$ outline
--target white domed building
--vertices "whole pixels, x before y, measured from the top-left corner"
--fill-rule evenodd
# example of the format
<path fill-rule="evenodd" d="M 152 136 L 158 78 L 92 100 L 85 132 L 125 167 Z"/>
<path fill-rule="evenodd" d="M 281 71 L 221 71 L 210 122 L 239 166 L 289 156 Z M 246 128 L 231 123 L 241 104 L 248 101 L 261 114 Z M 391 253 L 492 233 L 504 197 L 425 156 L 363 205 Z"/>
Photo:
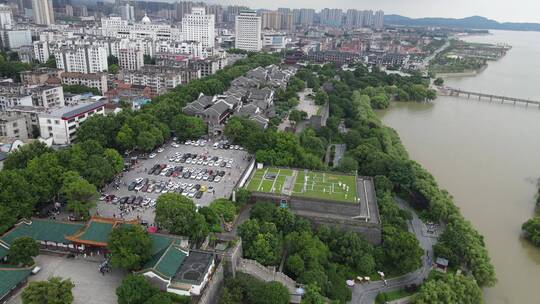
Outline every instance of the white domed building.
<path fill-rule="evenodd" d="M 146 13 L 145 12 L 145 16 L 142 18 L 141 22 L 144 24 L 149 24 L 151 23 L 151 19 L 148 17 Z"/>
<path fill-rule="evenodd" d="M 131 24 L 127 21 L 115 16 L 101 19 L 102 29 L 102 34 L 108 37 L 138 39 L 167 40 L 182 40 L 182 33 L 180 29 L 167 24 L 152 23 L 151 19 L 146 15 L 140 20 L 142 21 Z"/>

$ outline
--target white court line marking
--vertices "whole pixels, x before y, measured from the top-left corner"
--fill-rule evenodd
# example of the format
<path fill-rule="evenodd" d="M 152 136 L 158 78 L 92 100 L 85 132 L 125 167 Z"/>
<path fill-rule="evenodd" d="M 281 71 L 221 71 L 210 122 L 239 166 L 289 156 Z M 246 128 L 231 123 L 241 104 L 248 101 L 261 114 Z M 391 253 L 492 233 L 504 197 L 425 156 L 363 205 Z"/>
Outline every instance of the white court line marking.
<path fill-rule="evenodd" d="M 272 185 L 271 192 L 275 192 L 275 184 L 277 180 L 279 177 L 280 169 L 278 169 L 277 175 L 275 179 L 274 180 L 273 184 Z"/>
<path fill-rule="evenodd" d="M 266 173 L 268 172 L 268 168 L 267 168 L 264 173 L 259 184 L 258 189 L 257 191 L 261 192 L 261 190 L 262 184 L 265 178 Z"/>

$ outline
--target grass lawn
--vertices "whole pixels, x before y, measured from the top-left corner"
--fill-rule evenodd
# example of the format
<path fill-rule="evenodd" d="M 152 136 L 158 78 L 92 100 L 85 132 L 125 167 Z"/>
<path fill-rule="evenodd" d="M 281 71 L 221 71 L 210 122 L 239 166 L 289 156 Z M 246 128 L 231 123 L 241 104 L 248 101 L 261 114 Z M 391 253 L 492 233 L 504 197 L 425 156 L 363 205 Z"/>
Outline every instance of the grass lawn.
<path fill-rule="evenodd" d="M 405 291 L 406 290 L 395 290 L 397 291 L 393 291 L 384 293 L 379 293 L 376 298 L 375 303 L 378 304 L 383 304 L 387 302 L 399 299 L 406 297 L 411 296 L 413 293 Z"/>
<path fill-rule="evenodd" d="M 294 195 L 312 198 L 320 198 L 337 201 L 355 203 L 357 202 L 357 184 L 355 176 L 318 172 L 314 172 L 299 170 L 282 169 L 269 167 L 262 169 L 256 171 L 245 188 L 250 191 L 281 194 L 287 177 L 293 176 L 296 172 L 292 193 Z M 274 175 L 276 178 L 266 178 L 270 175 Z"/>
<path fill-rule="evenodd" d="M 315 198 L 322 198 L 330 200 L 353 203 L 357 202 L 357 185 L 355 176 L 331 174 L 332 173 L 312 172 L 307 172 L 299 171 L 294 186 L 293 194 L 306 197 Z"/>
<path fill-rule="evenodd" d="M 246 189 L 250 191 L 270 193 L 281 193 L 282 189 L 287 177 L 293 175 L 293 170 L 285 169 L 273 168 L 269 167 L 271 168 L 266 168 L 257 170 L 246 187 Z M 269 175 L 274 175 L 277 177 L 270 179 L 265 177 Z"/>

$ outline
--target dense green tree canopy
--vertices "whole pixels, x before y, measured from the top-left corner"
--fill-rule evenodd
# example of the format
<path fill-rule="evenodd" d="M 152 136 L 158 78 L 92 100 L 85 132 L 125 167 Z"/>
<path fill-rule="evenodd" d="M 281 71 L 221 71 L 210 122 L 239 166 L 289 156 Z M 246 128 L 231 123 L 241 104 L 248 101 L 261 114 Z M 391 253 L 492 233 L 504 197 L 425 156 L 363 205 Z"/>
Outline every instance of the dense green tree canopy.
<path fill-rule="evenodd" d="M 314 285 L 307 285 L 306 287 L 304 296 L 302 298 L 301 304 L 322 304 L 326 303 L 324 298 L 320 293 L 320 289 L 318 286 Z"/>
<path fill-rule="evenodd" d="M 94 206 L 97 199 L 98 193 L 96 187 L 87 181 L 74 171 L 66 171 L 63 176 L 63 183 L 60 192 L 67 201 L 68 202 L 67 209 L 84 218 L 88 218 L 90 209 Z"/>
<path fill-rule="evenodd" d="M 5 160 L 3 169 L 7 170 L 18 169 L 23 169 L 27 167 L 29 161 L 36 157 L 48 152 L 52 152 L 52 149 L 47 147 L 45 144 L 37 141 L 18 148 L 16 151 L 11 152 L 6 160 Z"/>
<path fill-rule="evenodd" d="M 217 199 L 212 202 L 209 207 L 211 209 L 219 216 L 222 217 L 224 221 L 228 222 L 232 222 L 233 221 L 235 217 L 237 212 L 237 208 L 235 204 L 231 201 L 226 199 Z"/>
<path fill-rule="evenodd" d="M 538 247 L 540 247 L 540 217 L 537 217 L 530 219 L 522 225 L 522 229 L 525 233 L 525 237 L 533 244 Z"/>
<path fill-rule="evenodd" d="M 112 74 L 118 74 L 118 73 L 120 69 L 120 68 L 117 64 L 113 64 L 108 66 L 108 72 Z"/>
<path fill-rule="evenodd" d="M 281 252 L 281 245 L 277 230 L 274 224 L 265 222 L 261 224 L 257 219 L 252 220 L 250 219 L 239 226 L 238 234 L 242 237 L 243 245 L 243 252 L 246 257 L 257 260 L 259 262 L 264 265 L 276 265 L 279 260 Z"/>
<path fill-rule="evenodd" d="M 130 274 L 123 279 L 122 283 L 116 290 L 116 294 L 118 298 L 118 304 L 144 304 L 159 292 L 155 287 L 151 286 L 147 279 L 141 275 L 136 275 Z"/>
<path fill-rule="evenodd" d="M 139 270 L 151 256 L 152 242 L 148 234 L 141 226 L 135 225 L 124 225 L 114 229 L 110 234 L 107 247 L 110 254 L 110 262 L 112 266 L 119 267 L 129 270 Z"/>
<path fill-rule="evenodd" d="M 37 196 L 33 187 L 35 187 L 29 183 L 29 178 L 25 176 L 24 171 L 16 170 L 2 170 L 0 173 L 0 234 L 7 230 L 16 223 L 17 219 L 25 217 L 30 217 L 37 202 Z"/>
<path fill-rule="evenodd" d="M 204 122 L 201 118 L 188 116 L 186 115 L 180 114 L 175 116 L 172 122 L 172 129 L 180 140 L 197 139 L 203 136 L 206 132 L 206 126 Z"/>
<path fill-rule="evenodd" d="M 434 84 L 437 86 L 442 86 L 444 83 L 444 79 L 443 79 L 439 77 L 438 78 L 434 80 Z"/>
<path fill-rule="evenodd" d="M 289 120 L 294 122 L 297 123 L 302 121 L 306 119 L 308 114 L 304 111 L 300 111 L 295 109 L 296 110 L 292 110 L 289 114 Z"/>
<path fill-rule="evenodd" d="M 34 264 L 33 258 L 39 254 L 39 248 L 36 242 L 33 238 L 29 237 L 18 237 L 11 243 L 8 254 L 8 259 L 11 264 L 27 266 Z"/>
<path fill-rule="evenodd" d="M 117 57 L 113 55 L 109 55 L 107 58 L 107 63 L 109 66 L 114 64 L 118 64 L 119 62 Z"/>
<path fill-rule="evenodd" d="M 447 276 L 439 279 L 430 279 L 422 285 L 419 292 L 413 297 L 413 303 L 418 304 L 456 303 L 471 304 L 479 304 L 483 303 L 482 292 L 476 283 L 468 277 L 461 275 L 448 274 Z"/>
<path fill-rule="evenodd" d="M 496 282 L 494 270 L 487 252 L 483 238 L 472 226 L 470 223 L 462 218 L 457 218 L 447 225 L 446 229 L 440 237 L 438 242 L 434 247 L 436 255 L 447 258 L 451 265 L 458 266 L 464 265 L 471 270 L 476 280 L 480 286 L 493 286 Z"/>
<path fill-rule="evenodd" d="M 415 235 L 407 231 L 399 230 L 393 227 L 383 227 L 383 243 L 379 250 L 377 257 L 379 265 L 382 265 L 384 271 L 388 273 L 401 274 L 413 271 L 420 268 L 424 252 L 420 247 Z"/>
<path fill-rule="evenodd" d="M 101 92 L 96 88 L 92 88 L 82 85 L 62 85 L 64 92 L 73 93 L 73 94 L 90 93 L 97 96 L 101 95 Z"/>
<path fill-rule="evenodd" d="M 63 280 L 58 277 L 52 277 L 45 281 L 34 281 L 29 283 L 22 293 L 22 304 L 41 304 L 45 303 L 50 304 L 69 304 L 73 303 L 73 299 L 72 290 L 74 286 L 70 279 Z"/>
<path fill-rule="evenodd" d="M 208 225 L 203 215 L 196 211 L 196 207 L 192 200 L 179 194 L 171 193 L 167 193 L 162 195 L 157 199 L 155 220 L 159 227 L 168 231 L 173 234 L 187 236 L 196 241 L 204 239 L 209 231 Z"/>
<path fill-rule="evenodd" d="M 221 292 L 219 300 L 219 304 L 235 304 L 239 303 L 262 304 L 288 304 L 290 297 L 288 289 L 280 283 L 274 281 L 266 283 L 244 274 L 240 273 L 234 278 L 226 278 L 225 285 Z"/>

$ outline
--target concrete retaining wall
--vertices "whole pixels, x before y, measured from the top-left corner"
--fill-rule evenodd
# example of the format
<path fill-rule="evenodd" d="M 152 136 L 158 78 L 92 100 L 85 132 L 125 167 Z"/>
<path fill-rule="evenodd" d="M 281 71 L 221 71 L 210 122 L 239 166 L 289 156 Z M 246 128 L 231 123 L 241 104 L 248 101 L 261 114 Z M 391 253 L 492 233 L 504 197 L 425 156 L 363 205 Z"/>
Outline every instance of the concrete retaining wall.
<path fill-rule="evenodd" d="M 363 222 L 358 220 L 342 218 L 336 218 L 320 216 L 317 216 L 311 213 L 294 212 L 299 216 L 300 216 L 309 220 L 317 226 L 324 225 L 332 226 L 336 227 L 361 234 L 366 240 L 375 245 L 381 244 L 382 240 L 381 229 L 379 225 L 370 223 Z"/>
<path fill-rule="evenodd" d="M 207 285 L 203 292 L 203 293 L 198 302 L 200 304 L 215 304 L 219 302 L 219 293 L 224 281 L 224 270 L 221 262 L 217 268 Z"/>
<path fill-rule="evenodd" d="M 293 212 L 297 210 L 314 212 L 326 214 L 338 215 L 350 217 L 355 215 L 360 214 L 360 208 L 359 204 L 355 203 L 347 203 L 322 201 L 315 199 L 301 197 L 292 196 L 289 202 L 289 207 Z"/>
<path fill-rule="evenodd" d="M 316 199 L 294 197 L 283 197 L 288 203 L 290 210 L 295 214 L 311 221 L 316 225 L 330 225 L 362 234 L 370 243 L 377 245 L 381 243 L 381 228 L 379 223 L 366 222 L 362 220 L 352 218 L 356 215 L 360 215 L 360 208 L 358 204 L 340 202 L 326 201 L 319 201 Z M 255 202 L 267 201 L 279 204 L 282 197 L 271 194 L 258 192 L 253 192 L 251 200 Z"/>
<path fill-rule="evenodd" d="M 241 259 L 237 271 L 248 274 L 261 280 L 265 282 L 277 281 L 282 284 L 288 289 L 291 294 L 296 294 L 296 282 L 286 275 L 280 272 L 276 272 L 275 267 L 266 267 L 254 260 L 246 259 Z"/>

